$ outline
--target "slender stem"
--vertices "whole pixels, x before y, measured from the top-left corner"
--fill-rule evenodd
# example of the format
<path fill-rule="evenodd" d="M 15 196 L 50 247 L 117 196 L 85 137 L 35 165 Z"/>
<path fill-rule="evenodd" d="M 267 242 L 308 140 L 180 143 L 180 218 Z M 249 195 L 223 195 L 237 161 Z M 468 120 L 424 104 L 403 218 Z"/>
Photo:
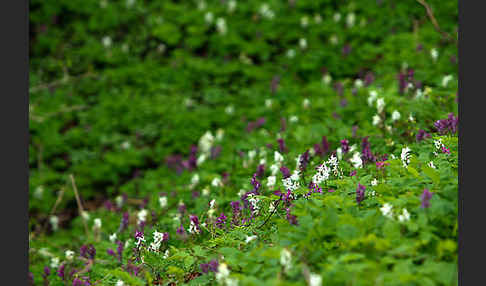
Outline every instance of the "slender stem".
<path fill-rule="evenodd" d="M 77 202 L 79 214 L 81 215 L 85 230 L 86 235 L 90 234 L 89 233 L 88 227 L 85 219 L 83 215 L 84 211 L 79 195 L 75 182 L 74 177 L 71 173 L 70 176 L 70 178 L 72 183 L 73 191 L 74 189 L 75 197 Z"/>
<path fill-rule="evenodd" d="M 282 194 L 279 199 L 276 202 L 276 206 L 274 201 L 274 208 L 272 212 L 267 218 L 262 225 L 261 225 L 257 228 L 262 228 L 268 221 L 276 211 L 280 202 L 282 198 Z"/>

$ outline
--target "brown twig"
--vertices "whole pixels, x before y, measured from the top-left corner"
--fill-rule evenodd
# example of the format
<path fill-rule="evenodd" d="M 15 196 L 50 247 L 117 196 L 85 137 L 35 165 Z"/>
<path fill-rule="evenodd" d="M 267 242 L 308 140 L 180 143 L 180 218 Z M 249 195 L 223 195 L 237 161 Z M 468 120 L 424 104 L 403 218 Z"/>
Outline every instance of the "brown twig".
<path fill-rule="evenodd" d="M 29 93 L 31 93 L 39 91 L 44 89 L 48 89 L 56 86 L 68 83 L 71 79 L 79 79 L 87 77 L 94 76 L 95 74 L 89 72 L 78 76 L 69 76 L 66 72 L 65 75 L 62 79 L 55 80 L 54 82 L 40 84 L 29 89 Z"/>
<path fill-rule="evenodd" d="M 71 173 L 70 176 L 70 178 L 72 183 L 73 191 L 74 189 L 75 197 L 77 202 L 79 214 L 81 215 L 85 230 L 86 235 L 90 234 L 89 233 L 88 227 L 85 219 L 83 215 L 84 211 L 79 195 L 75 182 L 74 177 Z"/>
<path fill-rule="evenodd" d="M 441 30 L 437 21 L 430 6 L 424 1 L 426 0 L 415 0 L 419 3 L 426 9 L 426 12 L 435 29 L 444 37 L 450 39 L 448 40 L 452 40 L 455 44 L 457 44 L 457 40 L 456 38 L 451 36 L 447 33 Z"/>

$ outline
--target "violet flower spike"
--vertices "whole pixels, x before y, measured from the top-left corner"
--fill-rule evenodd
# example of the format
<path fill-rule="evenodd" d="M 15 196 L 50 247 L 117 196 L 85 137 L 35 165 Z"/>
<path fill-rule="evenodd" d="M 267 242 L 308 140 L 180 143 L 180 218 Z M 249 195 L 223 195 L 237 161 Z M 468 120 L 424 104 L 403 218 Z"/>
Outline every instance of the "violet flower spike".
<path fill-rule="evenodd" d="M 359 183 L 358 182 L 358 186 L 356 192 L 356 200 L 359 206 L 364 199 L 365 195 L 365 187 Z"/>

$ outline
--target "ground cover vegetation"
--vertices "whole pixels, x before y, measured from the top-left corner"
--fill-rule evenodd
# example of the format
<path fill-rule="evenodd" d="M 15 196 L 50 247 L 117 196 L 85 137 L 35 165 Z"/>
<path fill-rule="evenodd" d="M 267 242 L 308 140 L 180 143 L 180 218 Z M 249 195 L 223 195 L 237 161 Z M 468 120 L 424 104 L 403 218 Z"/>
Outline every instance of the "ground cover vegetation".
<path fill-rule="evenodd" d="M 278 1 L 192 0 L 183 1 L 101 0 L 30 0 L 29 185 L 29 281 L 37 285 L 457 285 L 458 140 L 457 89 L 457 1 L 431 0 Z"/>

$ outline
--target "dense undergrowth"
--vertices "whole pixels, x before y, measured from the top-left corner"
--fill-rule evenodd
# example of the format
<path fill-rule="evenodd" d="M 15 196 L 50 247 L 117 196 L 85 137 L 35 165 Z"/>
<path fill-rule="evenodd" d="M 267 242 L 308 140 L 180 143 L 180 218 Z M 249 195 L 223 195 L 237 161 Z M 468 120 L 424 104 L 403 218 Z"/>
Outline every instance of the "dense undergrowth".
<path fill-rule="evenodd" d="M 364 0 L 354 1 L 218 1 L 124 1 L 94 0 L 30 1 L 29 279 L 36 285 L 238 285 L 457 285 L 457 118 L 457 1 L 427 1 L 443 34 L 438 32 L 421 1 Z"/>

